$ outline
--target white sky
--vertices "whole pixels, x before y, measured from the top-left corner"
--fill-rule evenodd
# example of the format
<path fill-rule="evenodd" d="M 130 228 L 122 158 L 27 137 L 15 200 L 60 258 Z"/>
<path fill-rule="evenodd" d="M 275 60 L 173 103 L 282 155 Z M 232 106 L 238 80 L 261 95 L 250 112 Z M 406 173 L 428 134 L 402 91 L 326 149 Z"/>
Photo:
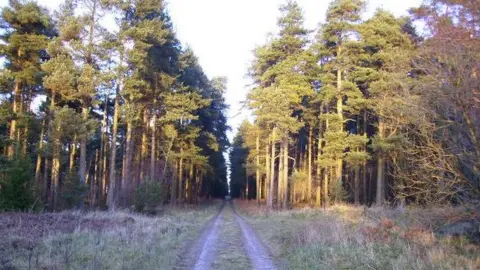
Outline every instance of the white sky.
<path fill-rule="evenodd" d="M 278 8 L 286 0 L 169 0 L 168 8 L 177 32 L 178 37 L 184 46 L 189 45 L 199 58 L 201 64 L 209 78 L 216 76 L 226 76 L 229 82 L 226 97 L 227 102 L 230 106 L 229 115 L 229 123 L 234 131 L 229 135 L 230 139 L 238 126 L 249 114 L 246 110 L 240 111 L 242 102 L 245 98 L 248 88 L 249 81 L 245 76 L 248 67 L 253 57 L 252 51 L 255 47 L 264 43 L 268 33 L 276 32 L 276 20 L 279 15 Z M 306 21 L 306 27 L 312 30 L 316 28 L 319 23 L 324 21 L 326 9 L 331 0 L 298 0 L 299 5 L 303 8 Z M 392 12 L 398 16 L 405 14 L 409 8 L 420 4 L 422 0 L 370 0 L 365 17 L 369 17 L 377 8 L 382 7 Z M 41 5 L 54 9 L 58 7 L 62 0 L 39 0 Z M 0 0 L 0 7 L 7 5 L 9 0 Z"/>

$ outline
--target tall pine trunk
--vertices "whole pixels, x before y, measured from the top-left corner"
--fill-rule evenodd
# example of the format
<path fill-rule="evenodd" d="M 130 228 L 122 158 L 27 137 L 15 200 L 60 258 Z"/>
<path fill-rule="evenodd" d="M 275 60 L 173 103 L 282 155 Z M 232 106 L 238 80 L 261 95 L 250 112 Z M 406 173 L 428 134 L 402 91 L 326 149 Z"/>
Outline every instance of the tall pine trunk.
<path fill-rule="evenodd" d="M 377 180 L 376 199 L 376 203 L 377 205 L 381 205 L 384 203 L 385 199 L 385 184 L 384 186 L 385 180 L 385 160 L 382 153 L 379 153 L 377 160 Z M 378 128 L 378 136 L 380 140 L 383 140 L 385 136 L 385 127 L 383 122 L 381 118 L 379 119 Z"/>
<path fill-rule="evenodd" d="M 307 198 L 306 198 L 308 203 L 311 203 L 312 189 L 313 184 L 312 171 L 312 159 L 313 131 L 312 127 L 310 125 L 309 129 L 308 146 L 308 155 L 307 170 L 308 176 L 307 181 Z"/>
<path fill-rule="evenodd" d="M 119 104 L 118 96 L 119 90 L 119 86 L 117 86 L 115 95 L 114 106 L 114 113 L 112 121 L 113 122 L 112 131 L 112 136 L 110 154 L 110 162 L 108 187 L 107 198 L 107 205 L 110 210 L 114 210 L 116 201 L 116 173 L 115 175 L 116 167 L 117 136 L 118 130 Z"/>
<path fill-rule="evenodd" d="M 273 209 L 273 200 L 274 188 L 275 168 L 275 156 L 276 152 L 275 137 L 276 129 L 275 127 L 272 131 L 271 149 L 270 164 L 270 178 L 269 189 L 268 200 L 267 205 L 269 209 Z"/>
<path fill-rule="evenodd" d="M 37 187 L 39 188 L 41 187 L 41 183 L 40 179 L 42 178 L 40 176 L 41 172 L 42 156 L 41 152 L 42 154 L 44 143 L 45 129 L 46 123 L 46 119 L 44 119 L 42 125 L 40 136 L 39 138 L 38 149 L 36 164 L 35 171 L 35 182 Z"/>
<path fill-rule="evenodd" d="M 153 113 L 152 120 L 152 127 L 151 142 L 151 146 L 150 169 L 150 178 L 151 180 L 155 180 L 155 174 L 156 154 L 156 125 L 157 117 L 156 119 L 156 114 L 153 110 L 152 115 Z"/>
<path fill-rule="evenodd" d="M 359 166 L 355 166 L 354 171 L 354 202 L 356 205 L 360 204 L 360 168 Z"/>
<path fill-rule="evenodd" d="M 16 144 L 18 143 L 17 138 L 17 121 L 16 119 L 20 113 L 19 107 L 20 103 L 21 89 L 21 83 L 17 81 L 15 83 L 13 97 L 13 101 L 12 108 L 14 116 L 10 123 L 9 137 L 10 143 L 9 147 L 8 148 L 8 156 L 12 158 L 15 153 Z M 20 50 L 18 50 L 18 56 L 20 56 Z"/>
<path fill-rule="evenodd" d="M 79 171 L 78 173 L 79 177 L 80 186 L 83 187 L 86 185 L 86 162 L 87 149 L 86 151 L 87 143 L 87 134 L 81 134 L 80 144 Z M 86 104 L 84 104 L 82 108 L 82 117 L 83 123 L 86 123 L 88 119 L 88 108 Z M 83 207 L 83 202 L 85 194 L 82 194 L 78 204 L 79 208 Z"/>
<path fill-rule="evenodd" d="M 256 157 L 256 195 L 257 203 L 261 202 L 260 201 L 261 193 L 261 184 L 260 165 L 260 138 L 259 134 L 257 134 L 256 141 L 256 152 L 257 156 Z"/>
<path fill-rule="evenodd" d="M 284 176 L 283 172 L 284 168 L 283 164 L 284 160 L 283 157 L 284 153 L 283 148 L 284 147 L 283 140 L 282 141 L 280 144 L 279 161 L 277 181 L 277 207 L 282 207 L 283 199 L 284 201 L 283 194 L 284 196 L 283 187 L 283 176 Z"/>
<path fill-rule="evenodd" d="M 181 148 L 180 151 L 180 158 L 178 172 L 178 200 L 182 201 L 183 199 L 183 161 L 184 161 L 183 156 L 183 148 Z"/>
<path fill-rule="evenodd" d="M 367 161 L 366 159 L 363 163 L 362 172 L 362 184 L 363 194 L 364 204 L 367 204 L 368 202 L 367 189 Z M 363 115 L 363 129 L 362 134 L 366 139 L 367 135 L 367 112 L 368 111 L 364 110 Z M 363 147 L 363 151 L 367 152 L 367 143 L 365 143 L 365 144 Z"/>
<path fill-rule="evenodd" d="M 70 154 L 69 161 L 69 172 L 71 173 L 73 170 L 75 163 L 76 147 L 77 141 L 76 143 L 77 137 L 77 135 L 75 134 L 71 144 Z"/>
<path fill-rule="evenodd" d="M 148 119 L 148 110 L 145 108 L 143 112 L 143 129 L 141 141 L 140 165 L 140 177 L 142 182 L 145 177 L 145 173 L 147 170 L 146 165 L 147 155 L 148 155 L 147 151 L 148 145 L 147 147 L 147 142 L 148 124 L 149 126 Z"/>
<path fill-rule="evenodd" d="M 343 96 L 342 73 L 342 69 L 338 67 L 337 74 L 337 112 L 340 122 L 340 131 L 344 131 L 343 122 L 344 119 L 343 114 Z M 338 181 L 334 184 L 337 185 L 341 188 L 343 188 L 342 178 L 343 176 L 343 160 L 342 158 L 338 158 L 336 162 L 336 181 Z M 337 57 L 340 57 L 342 52 L 342 48 L 340 44 L 338 47 L 337 53 Z"/>
<path fill-rule="evenodd" d="M 286 210 L 288 203 L 288 193 L 289 195 L 288 186 L 288 158 L 289 160 L 288 151 L 288 139 L 284 139 L 282 143 L 283 145 L 283 168 L 283 194 L 283 203 L 282 207 Z"/>
<path fill-rule="evenodd" d="M 322 122 L 323 121 L 319 120 L 319 127 L 317 145 L 317 155 L 316 176 L 317 181 L 316 200 L 316 205 L 319 206 L 321 205 L 321 201 L 322 177 L 322 170 L 320 164 L 322 153 L 323 142 L 322 138 L 323 134 L 322 126 Z"/>
<path fill-rule="evenodd" d="M 268 185 L 270 181 L 270 159 L 270 152 L 269 154 L 270 147 L 268 137 L 265 146 L 265 172 L 264 191 L 264 198 L 267 202 L 269 193 L 268 189 Z"/>
<path fill-rule="evenodd" d="M 132 171 L 132 165 L 133 151 L 132 139 L 133 125 L 133 121 L 129 120 L 127 123 L 126 145 L 125 160 L 125 164 L 123 172 L 124 178 L 123 176 L 122 183 L 122 191 L 123 203 L 125 206 L 128 205 L 128 198 L 130 194 L 131 179 Z"/>
<path fill-rule="evenodd" d="M 110 90 L 108 87 L 105 96 L 105 100 L 103 116 L 102 123 L 100 147 L 101 147 L 100 152 L 100 175 L 101 189 L 100 194 L 101 200 L 105 200 L 105 192 L 107 173 L 106 174 L 107 166 L 107 161 L 106 157 L 107 155 L 107 135 L 106 137 L 108 126 L 108 105 Z"/>

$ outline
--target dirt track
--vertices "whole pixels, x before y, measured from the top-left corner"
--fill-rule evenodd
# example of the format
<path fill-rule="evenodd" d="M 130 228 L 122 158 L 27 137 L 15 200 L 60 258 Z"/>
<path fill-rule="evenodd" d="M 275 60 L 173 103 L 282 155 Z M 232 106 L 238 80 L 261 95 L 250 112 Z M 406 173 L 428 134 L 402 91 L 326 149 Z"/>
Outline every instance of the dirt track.
<path fill-rule="evenodd" d="M 277 269 L 271 259 L 267 250 L 263 245 L 253 230 L 243 218 L 237 214 L 232 202 L 226 202 L 221 208 L 218 215 L 207 223 L 204 229 L 196 241 L 192 244 L 184 258 L 186 269 L 202 270 L 209 269 Z"/>

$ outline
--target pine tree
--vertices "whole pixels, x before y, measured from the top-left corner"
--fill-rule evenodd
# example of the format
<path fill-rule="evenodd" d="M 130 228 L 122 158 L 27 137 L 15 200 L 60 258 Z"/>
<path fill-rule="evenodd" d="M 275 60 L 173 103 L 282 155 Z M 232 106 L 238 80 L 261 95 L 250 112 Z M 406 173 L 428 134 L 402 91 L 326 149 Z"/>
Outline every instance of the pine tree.
<path fill-rule="evenodd" d="M 256 58 L 251 69 L 251 75 L 257 86 L 249 94 L 249 105 L 254 111 L 257 117 L 258 124 L 271 130 L 272 144 L 271 163 L 275 162 L 276 133 L 280 134 L 280 153 L 281 157 L 279 169 L 277 203 L 286 208 L 288 197 L 288 178 L 289 172 L 288 167 L 289 156 L 288 151 L 290 133 L 296 133 L 302 125 L 293 114 L 295 110 L 301 103 L 303 96 L 311 94 L 311 88 L 308 79 L 303 70 L 307 62 L 304 58 L 304 48 L 307 42 L 308 31 L 304 29 L 302 11 L 296 2 L 290 1 L 280 8 L 282 15 L 278 20 L 279 36 L 266 45 L 256 50 Z M 270 173 L 271 178 L 268 203 L 270 207 L 273 202 L 273 181 L 274 173 Z"/>
<path fill-rule="evenodd" d="M 8 84 L 7 88 L 5 92 L 9 94 L 12 105 L 12 115 L 9 121 L 9 143 L 7 155 L 11 158 L 17 149 L 20 149 L 20 137 L 22 132 L 23 140 L 23 148 L 25 148 L 27 143 L 27 139 L 28 124 L 23 131 L 19 130 L 18 124 L 24 120 L 30 108 L 30 103 L 35 94 L 33 89 L 40 89 L 36 86 L 41 85 L 42 72 L 39 64 L 47 58 L 45 50 L 49 38 L 54 34 L 52 30 L 53 26 L 48 11 L 34 2 L 24 2 L 15 0 L 11 0 L 8 7 L 3 8 L 1 16 L 2 24 L 2 34 L 0 38 L 4 43 L 0 46 L 0 53 L 5 59 L 3 78 Z"/>
<path fill-rule="evenodd" d="M 402 118 L 398 114 L 404 110 L 402 106 L 403 90 L 408 82 L 408 74 L 411 69 L 410 62 L 413 46 L 409 37 L 403 30 L 406 20 L 398 19 L 386 11 L 378 10 L 373 17 L 360 26 L 360 31 L 362 39 L 364 52 L 362 60 L 364 68 L 357 71 L 357 82 L 366 84 L 369 97 L 368 104 L 378 119 L 377 128 L 377 133 L 373 139 L 372 147 L 375 152 L 377 161 L 377 179 L 376 204 L 383 204 L 385 200 L 385 189 L 386 161 L 401 141 L 401 136 L 399 132 L 399 126 L 404 124 Z"/>
<path fill-rule="evenodd" d="M 323 74 L 321 80 L 322 86 L 320 90 L 325 109 L 327 107 L 327 114 L 322 116 L 326 122 L 324 156 L 320 162 L 325 169 L 335 170 L 335 180 L 332 186 L 335 190 L 339 191 L 343 189 L 343 172 L 345 151 L 348 146 L 346 142 L 348 134 L 345 128 L 345 113 L 351 112 L 363 97 L 358 87 L 349 76 L 349 72 L 355 69 L 354 65 L 351 60 L 352 52 L 355 47 L 357 42 L 354 38 L 357 32 L 356 27 L 360 21 L 360 15 L 365 5 L 364 1 L 358 0 L 338 0 L 331 3 L 327 11 L 326 22 L 322 27 L 319 39 L 319 52 L 321 59 Z M 332 194 L 337 200 L 343 197 L 341 194 Z M 330 112 L 331 104 L 336 108 L 335 113 Z M 324 180 L 324 186 L 328 185 L 326 176 Z M 327 199 L 328 194 L 324 194 L 324 198 Z"/>

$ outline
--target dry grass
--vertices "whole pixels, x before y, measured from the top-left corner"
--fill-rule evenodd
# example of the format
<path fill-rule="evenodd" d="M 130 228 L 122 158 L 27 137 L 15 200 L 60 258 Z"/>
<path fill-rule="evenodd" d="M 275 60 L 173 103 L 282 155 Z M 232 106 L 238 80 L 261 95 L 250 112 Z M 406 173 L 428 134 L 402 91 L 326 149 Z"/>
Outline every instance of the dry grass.
<path fill-rule="evenodd" d="M 105 212 L 91 212 L 86 214 L 77 212 L 66 212 L 51 214 L 32 215 L 28 214 L 0 214 L 0 219 L 8 220 L 8 226 L 0 228 L 0 269 L 153 269 L 172 269 L 185 245 L 196 236 L 203 224 L 210 218 L 217 213 L 219 204 L 193 208 L 183 208 L 169 209 L 161 216 L 152 217 L 124 212 L 109 213 Z"/>
<path fill-rule="evenodd" d="M 217 245 L 217 255 L 212 265 L 212 269 L 244 270 L 253 269 L 244 247 L 242 232 L 235 219 L 235 217 L 231 207 L 227 206 L 223 210 L 220 236 Z"/>
<path fill-rule="evenodd" d="M 305 208 L 280 212 L 276 211 L 267 212 L 263 207 L 258 207 L 253 203 L 237 202 L 237 206 L 259 233 L 277 259 L 281 261 L 285 269 L 480 269 L 480 247 L 475 234 L 475 225 L 478 234 L 478 217 L 473 208 L 455 208 L 451 207 L 424 209 L 417 208 L 395 209 L 355 207 L 348 205 L 337 205 L 326 210 Z"/>

